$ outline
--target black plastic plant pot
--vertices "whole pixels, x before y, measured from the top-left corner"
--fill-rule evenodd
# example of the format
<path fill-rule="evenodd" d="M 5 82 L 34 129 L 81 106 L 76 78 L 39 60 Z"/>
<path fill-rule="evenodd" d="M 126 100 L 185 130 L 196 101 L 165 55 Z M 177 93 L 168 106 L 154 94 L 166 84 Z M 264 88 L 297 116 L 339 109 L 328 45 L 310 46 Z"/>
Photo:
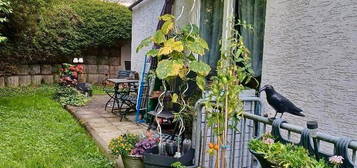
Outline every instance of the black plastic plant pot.
<path fill-rule="evenodd" d="M 262 168 L 272 168 L 277 166 L 265 158 L 265 155 L 262 153 L 257 152 L 252 150 L 249 148 L 249 150 L 255 157 L 259 162 Z"/>
<path fill-rule="evenodd" d="M 144 153 L 144 167 L 147 168 L 171 168 L 171 164 L 176 163 L 174 162 L 179 162 L 183 165 L 186 166 L 191 166 L 193 165 L 194 153 L 194 149 L 191 149 L 180 158 L 175 158 L 168 156 L 159 155 L 158 152 L 158 147 L 155 147 L 155 148 L 148 150 Z"/>

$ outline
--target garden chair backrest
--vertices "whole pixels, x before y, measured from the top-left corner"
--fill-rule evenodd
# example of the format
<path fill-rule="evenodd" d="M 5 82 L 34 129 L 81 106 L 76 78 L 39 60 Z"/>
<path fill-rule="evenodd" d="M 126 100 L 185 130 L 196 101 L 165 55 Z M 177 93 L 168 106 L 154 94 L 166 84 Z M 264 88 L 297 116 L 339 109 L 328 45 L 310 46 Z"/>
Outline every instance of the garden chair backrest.
<path fill-rule="evenodd" d="M 117 76 L 118 79 L 126 79 L 130 77 L 130 74 L 134 74 L 135 72 L 136 71 L 123 70 L 119 70 Z"/>
<path fill-rule="evenodd" d="M 129 77 L 130 72 L 125 70 L 119 70 L 117 76 L 118 79 L 125 79 Z"/>

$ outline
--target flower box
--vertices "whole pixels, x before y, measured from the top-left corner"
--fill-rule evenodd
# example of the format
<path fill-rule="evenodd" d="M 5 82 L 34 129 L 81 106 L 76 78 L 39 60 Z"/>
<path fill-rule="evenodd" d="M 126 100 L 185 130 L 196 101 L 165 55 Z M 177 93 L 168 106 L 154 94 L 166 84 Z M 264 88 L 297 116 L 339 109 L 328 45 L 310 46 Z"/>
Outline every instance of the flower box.
<path fill-rule="evenodd" d="M 145 168 L 171 168 L 171 164 L 175 163 L 176 162 L 180 162 L 182 165 L 187 166 L 191 166 L 193 165 L 194 153 L 194 149 L 191 148 L 189 151 L 184 154 L 183 154 L 181 158 L 175 158 L 168 156 L 159 155 L 158 148 L 159 147 L 155 147 L 146 151 L 144 154 L 144 159 L 143 157 Z"/>

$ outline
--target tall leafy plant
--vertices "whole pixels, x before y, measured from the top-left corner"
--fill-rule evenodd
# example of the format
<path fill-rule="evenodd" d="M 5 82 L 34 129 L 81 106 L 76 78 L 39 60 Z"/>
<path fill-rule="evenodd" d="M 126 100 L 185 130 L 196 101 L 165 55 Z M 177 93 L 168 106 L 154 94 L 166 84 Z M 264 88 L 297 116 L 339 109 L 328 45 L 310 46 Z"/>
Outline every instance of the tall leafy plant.
<path fill-rule="evenodd" d="M 12 9 L 10 7 L 10 2 L 6 0 L 0 0 L 0 24 L 7 21 L 7 19 L 6 15 L 12 13 Z M 0 43 L 6 40 L 7 38 L 3 36 L 2 35 L 0 32 Z"/>
<path fill-rule="evenodd" d="M 182 116 L 191 109 L 189 103 L 187 103 L 188 98 L 187 93 L 189 87 L 188 82 L 193 80 L 202 91 L 205 87 L 205 78 L 211 70 L 210 66 L 203 62 L 199 61 L 197 57 L 202 56 L 208 50 L 208 46 L 204 39 L 200 38 L 198 26 L 191 24 L 178 28 L 175 24 L 175 18 L 171 15 L 164 15 L 159 18 L 164 21 L 164 23 L 161 29 L 157 31 L 151 36 L 143 40 L 137 49 L 137 51 L 144 47 L 151 45 L 156 46 L 145 54 L 151 57 L 157 57 L 158 63 L 156 70 L 152 74 L 162 81 L 162 84 L 164 88 L 164 91 L 159 98 L 159 104 L 161 105 L 158 114 L 163 110 L 163 99 L 169 83 L 171 84 L 171 88 L 175 88 L 171 81 L 178 80 L 181 85 L 177 91 L 173 91 L 172 96 L 172 102 L 180 105 L 180 110 L 175 114 L 175 121 L 179 122 L 179 127 L 180 129 L 178 134 L 179 138 L 185 130 L 185 124 Z M 158 121 L 158 128 L 161 133 L 161 128 Z M 178 152 L 180 148 L 180 145 L 178 145 Z M 157 115 L 156 117 L 155 116 L 157 122 Z"/>
<path fill-rule="evenodd" d="M 231 33 L 233 35 L 227 39 L 226 38 L 228 46 L 224 47 L 227 49 L 221 51 L 221 57 L 217 65 L 217 75 L 212 78 L 212 83 L 210 86 L 210 90 L 208 98 L 208 101 L 206 101 L 208 126 L 212 129 L 217 138 L 216 142 L 212 142 L 209 144 L 217 147 L 213 148 L 210 147 L 209 153 L 216 155 L 216 167 L 226 167 L 225 158 L 225 153 L 229 145 L 227 139 L 228 129 L 236 129 L 237 124 L 238 124 L 243 113 L 243 103 L 238 96 L 240 92 L 245 89 L 245 85 L 253 78 L 253 72 L 250 63 L 250 53 L 243 41 L 243 38 L 238 31 L 233 29 Z M 243 25 L 244 28 L 251 29 L 253 28 L 248 25 Z"/>

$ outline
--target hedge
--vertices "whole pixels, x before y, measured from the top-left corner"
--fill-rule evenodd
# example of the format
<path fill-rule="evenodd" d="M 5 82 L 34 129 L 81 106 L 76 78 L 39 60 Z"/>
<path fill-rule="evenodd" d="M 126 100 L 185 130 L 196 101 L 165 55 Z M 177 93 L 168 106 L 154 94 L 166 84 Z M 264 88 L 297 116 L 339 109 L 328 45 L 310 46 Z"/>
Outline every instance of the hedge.
<path fill-rule="evenodd" d="M 7 63 L 36 63 L 40 62 L 53 63 L 62 62 L 66 57 L 76 55 L 81 55 L 86 49 L 98 46 L 110 47 L 116 44 L 117 41 L 131 38 L 131 12 L 125 7 L 118 4 L 99 0 L 12 0 L 10 5 L 13 9 L 13 13 L 9 15 L 9 21 L 0 27 L 2 34 L 9 38 L 7 41 L 1 44 L 0 55 L 0 62 L 3 66 Z"/>

